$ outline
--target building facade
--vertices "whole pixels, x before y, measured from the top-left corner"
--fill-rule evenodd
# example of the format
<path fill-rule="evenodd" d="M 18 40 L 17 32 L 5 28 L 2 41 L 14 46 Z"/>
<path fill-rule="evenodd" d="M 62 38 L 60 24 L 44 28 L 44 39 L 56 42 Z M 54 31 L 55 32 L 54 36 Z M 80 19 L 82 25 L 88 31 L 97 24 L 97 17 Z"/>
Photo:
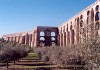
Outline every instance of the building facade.
<path fill-rule="evenodd" d="M 4 40 L 15 42 L 28 45 L 31 46 L 37 47 L 42 45 L 40 44 L 44 44 L 44 46 L 51 46 L 53 42 L 54 43 L 57 45 L 58 45 L 58 39 L 57 41 L 58 38 L 57 37 L 59 32 L 58 31 L 58 27 L 52 27 L 42 26 L 38 26 L 33 30 L 28 32 L 24 32 L 11 34 L 5 35 L 3 36 Z"/>
<path fill-rule="evenodd" d="M 42 26 L 37 26 L 37 28 L 29 32 L 24 32 L 12 34 L 5 35 L 2 37 L 6 40 L 13 41 L 24 44 L 27 44 L 31 46 L 41 46 L 41 42 L 42 43 L 46 46 L 51 46 L 53 42 L 57 45 L 60 46 L 65 46 L 75 44 L 81 43 L 82 42 L 81 37 L 82 39 L 82 33 L 80 32 L 84 31 L 84 26 L 91 23 L 95 28 L 97 31 L 99 35 L 100 33 L 100 0 L 97 1 L 82 11 L 77 14 L 73 17 L 58 27 L 54 27 Z"/>

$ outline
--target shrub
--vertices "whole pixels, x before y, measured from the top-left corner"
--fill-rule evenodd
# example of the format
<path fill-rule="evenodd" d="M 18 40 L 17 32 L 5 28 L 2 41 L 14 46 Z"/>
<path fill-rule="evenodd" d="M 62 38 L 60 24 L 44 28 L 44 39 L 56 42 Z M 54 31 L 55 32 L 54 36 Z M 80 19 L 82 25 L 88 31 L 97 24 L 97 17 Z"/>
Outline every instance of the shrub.
<path fill-rule="evenodd" d="M 7 66 L 8 69 L 8 64 L 10 61 L 14 61 L 14 62 L 19 59 L 26 57 L 30 51 L 30 47 L 28 47 L 24 45 L 24 46 L 20 44 L 6 41 L 0 41 L 0 46 L 2 46 L 0 49 L 0 61 L 5 62 L 6 62 Z"/>
<path fill-rule="evenodd" d="M 70 65 L 74 65 L 72 64 L 77 65 L 84 65 L 85 63 L 85 56 L 87 52 L 81 50 L 84 50 L 82 48 L 84 47 L 79 48 L 80 46 L 79 47 L 72 45 L 69 46 L 65 47 L 43 47 L 35 48 L 34 50 L 38 56 L 43 60 L 41 61 L 47 62 L 48 61 L 54 64 L 61 65 L 67 65 L 65 64 Z"/>

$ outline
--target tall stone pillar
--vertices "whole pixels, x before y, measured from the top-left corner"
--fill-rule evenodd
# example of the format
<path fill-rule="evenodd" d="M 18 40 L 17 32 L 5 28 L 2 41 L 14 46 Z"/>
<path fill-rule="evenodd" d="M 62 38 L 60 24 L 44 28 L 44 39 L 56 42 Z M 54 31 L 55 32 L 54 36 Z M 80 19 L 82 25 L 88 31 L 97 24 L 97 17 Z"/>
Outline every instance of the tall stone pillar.
<path fill-rule="evenodd" d="M 19 42 L 19 36 L 16 36 L 16 42 L 20 43 Z"/>
<path fill-rule="evenodd" d="M 34 39 L 34 47 L 37 47 L 37 32 L 33 33 L 35 34 Z"/>
<path fill-rule="evenodd" d="M 29 46 L 31 46 L 32 38 L 32 34 L 30 34 L 29 37 Z"/>
<path fill-rule="evenodd" d="M 61 32 L 60 37 L 60 46 L 63 46 L 63 34 Z"/>
<path fill-rule="evenodd" d="M 64 45 L 62 46 L 66 46 L 66 32 L 64 32 L 64 38 L 63 36 L 64 41 Z"/>
<path fill-rule="evenodd" d="M 25 44 L 28 45 L 29 45 L 29 37 L 28 32 L 25 36 Z"/>
<path fill-rule="evenodd" d="M 71 30 L 70 33 L 70 43 L 71 45 L 74 44 L 74 30 Z"/>
<path fill-rule="evenodd" d="M 70 43 L 70 33 L 71 32 L 67 31 L 67 45 L 71 44 Z"/>
<path fill-rule="evenodd" d="M 34 39 L 35 35 L 33 32 L 32 37 L 31 46 L 34 47 L 34 41 L 35 37 Z"/>

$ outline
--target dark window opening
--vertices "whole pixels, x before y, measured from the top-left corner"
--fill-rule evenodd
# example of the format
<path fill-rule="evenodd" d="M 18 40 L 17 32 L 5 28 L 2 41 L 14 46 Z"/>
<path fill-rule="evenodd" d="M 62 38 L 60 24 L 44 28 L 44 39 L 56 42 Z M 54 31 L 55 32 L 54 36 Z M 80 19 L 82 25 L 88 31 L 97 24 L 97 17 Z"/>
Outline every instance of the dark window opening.
<path fill-rule="evenodd" d="M 96 22 L 95 28 L 97 31 L 100 27 L 99 22 Z"/>
<path fill-rule="evenodd" d="M 97 5 L 95 9 L 96 11 L 99 10 L 99 5 Z"/>
<path fill-rule="evenodd" d="M 99 12 L 96 12 L 95 17 L 95 21 L 98 21 L 99 19 Z"/>

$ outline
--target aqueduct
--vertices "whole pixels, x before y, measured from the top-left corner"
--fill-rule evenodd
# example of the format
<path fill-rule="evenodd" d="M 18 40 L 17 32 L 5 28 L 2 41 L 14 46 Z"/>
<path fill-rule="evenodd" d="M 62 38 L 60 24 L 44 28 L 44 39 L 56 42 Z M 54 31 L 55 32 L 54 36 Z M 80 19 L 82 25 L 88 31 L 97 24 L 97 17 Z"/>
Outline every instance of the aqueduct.
<path fill-rule="evenodd" d="M 5 35 L 2 37 L 6 40 L 13 41 L 24 44 L 27 44 L 31 46 L 40 46 L 41 42 L 42 43 L 46 46 L 51 46 L 53 41 L 56 45 L 61 46 L 65 46 L 73 44 L 77 44 L 82 42 L 81 37 L 82 39 L 82 31 L 84 31 L 84 25 L 89 24 L 91 20 L 94 23 L 92 24 L 95 28 L 97 30 L 98 36 L 100 33 L 100 0 L 97 1 L 82 11 L 77 14 L 73 17 L 58 27 L 41 26 L 37 26 L 37 28 L 29 32 L 24 32 L 12 34 Z M 81 32 L 80 30 L 81 28 Z"/>

